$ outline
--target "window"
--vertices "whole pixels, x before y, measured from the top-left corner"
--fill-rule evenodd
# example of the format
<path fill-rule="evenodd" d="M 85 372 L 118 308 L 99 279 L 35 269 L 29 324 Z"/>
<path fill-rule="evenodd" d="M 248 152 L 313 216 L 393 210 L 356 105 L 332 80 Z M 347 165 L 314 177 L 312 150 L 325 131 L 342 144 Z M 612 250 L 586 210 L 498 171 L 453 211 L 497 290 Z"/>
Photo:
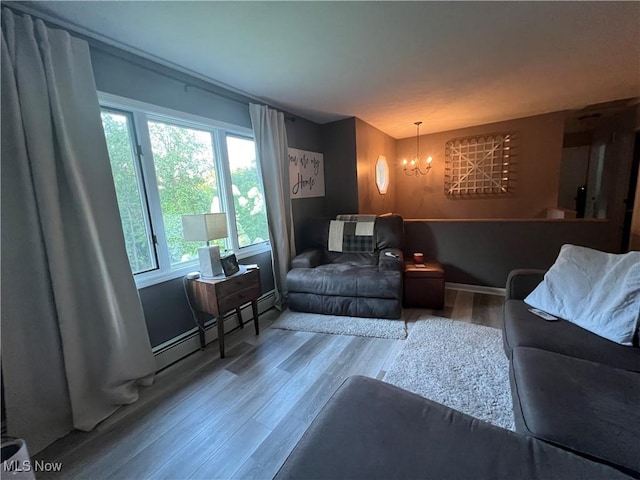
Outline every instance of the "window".
<path fill-rule="evenodd" d="M 197 247 L 201 246 L 198 242 L 184 241 L 183 236 L 181 215 L 209 212 L 221 212 L 220 205 L 213 149 L 210 132 L 188 128 L 157 121 L 147 121 L 163 224 L 168 247 L 170 263 L 174 266 L 187 261 L 197 259 Z M 216 240 L 217 245 L 224 246 L 224 240 Z"/>
<path fill-rule="evenodd" d="M 183 239 L 181 215 L 186 214 L 213 212 L 227 212 L 229 237 L 212 242 L 223 248 L 232 249 L 239 258 L 270 250 L 263 188 L 260 178 L 251 130 L 100 93 L 103 125 L 107 142 L 128 256 L 138 286 L 143 286 L 179 276 L 198 267 L 197 250 L 205 242 L 190 242 Z"/>
<path fill-rule="evenodd" d="M 233 200 L 236 216 L 236 224 L 239 246 L 244 247 L 263 242 L 268 240 L 268 231 L 263 189 L 260 181 L 256 158 L 254 140 L 227 134 L 226 139 L 232 186 Z"/>
<path fill-rule="evenodd" d="M 134 274 L 145 272 L 157 268 L 157 262 L 153 246 L 151 230 L 147 213 L 143 186 L 140 181 L 141 177 L 136 157 L 134 145 L 131 116 L 125 113 L 108 110 L 102 110 L 102 121 L 107 144 L 126 245 L 126 249 L 131 267 Z"/>

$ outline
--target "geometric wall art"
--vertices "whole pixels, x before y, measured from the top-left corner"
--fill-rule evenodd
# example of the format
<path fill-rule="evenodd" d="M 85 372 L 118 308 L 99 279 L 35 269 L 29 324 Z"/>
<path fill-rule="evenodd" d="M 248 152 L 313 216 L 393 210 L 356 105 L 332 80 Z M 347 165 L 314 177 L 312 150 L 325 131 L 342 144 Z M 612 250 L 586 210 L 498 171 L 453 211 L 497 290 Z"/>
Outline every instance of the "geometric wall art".
<path fill-rule="evenodd" d="M 445 146 L 445 184 L 444 189 L 446 195 L 489 195 L 504 194 L 509 191 L 509 175 L 512 158 L 513 142 L 514 138 L 513 134 L 494 134 L 456 139 L 448 141 Z"/>

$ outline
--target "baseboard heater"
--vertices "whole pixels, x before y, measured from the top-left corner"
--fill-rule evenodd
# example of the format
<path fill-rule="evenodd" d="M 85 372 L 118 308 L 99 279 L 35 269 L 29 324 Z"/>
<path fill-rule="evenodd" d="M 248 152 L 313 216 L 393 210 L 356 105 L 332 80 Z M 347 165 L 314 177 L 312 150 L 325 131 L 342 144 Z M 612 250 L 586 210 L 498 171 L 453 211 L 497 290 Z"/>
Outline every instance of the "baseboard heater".
<path fill-rule="evenodd" d="M 153 348 L 153 352 L 156 360 L 156 373 L 185 357 L 199 350 L 200 344 L 198 332 L 198 327 L 194 328 L 176 337 Z M 261 314 L 273 307 L 275 299 L 275 291 L 270 291 L 263 295 L 258 300 L 258 312 Z M 205 324 L 205 339 L 207 344 L 218 338 L 217 329 L 215 326 L 215 320 L 212 319 Z M 249 304 L 241 308 L 243 321 L 249 321 L 252 316 L 251 305 Z M 236 321 L 225 321 L 225 333 L 228 333 L 239 328 Z M 235 317 L 236 313 L 233 311 L 226 314 L 224 318 Z"/>

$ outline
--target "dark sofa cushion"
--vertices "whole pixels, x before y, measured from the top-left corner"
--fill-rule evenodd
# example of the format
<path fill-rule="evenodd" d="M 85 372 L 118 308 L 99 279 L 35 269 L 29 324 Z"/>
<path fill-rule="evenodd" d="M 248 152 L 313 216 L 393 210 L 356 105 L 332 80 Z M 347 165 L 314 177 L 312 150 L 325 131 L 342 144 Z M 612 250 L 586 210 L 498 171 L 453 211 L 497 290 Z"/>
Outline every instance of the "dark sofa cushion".
<path fill-rule="evenodd" d="M 394 270 L 379 271 L 377 261 L 375 265 L 330 264 L 320 265 L 313 269 L 291 269 L 286 276 L 290 292 L 312 293 L 322 295 L 352 297 L 382 298 L 401 299 L 402 287 L 402 276 L 401 272 Z"/>
<path fill-rule="evenodd" d="M 319 249 L 311 249 L 303 252 L 297 255 L 291 262 L 291 268 L 315 268 L 321 263 L 322 259 L 322 251 Z"/>
<path fill-rule="evenodd" d="M 334 394 L 311 425 L 275 477 L 281 479 L 465 479 L 473 478 L 514 479 L 565 479 L 628 478 L 615 470 L 530 438 L 491 425 L 386 383 L 363 377 L 351 377 Z"/>
<path fill-rule="evenodd" d="M 396 299 L 357 297 L 350 297 L 322 295 L 311 293 L 289 292 L 288 299 L 288 306 L 291 310 L 329 315 L 349 316 L 354 317 L 395 319 L 400 319 L 402 315 L 401 303 Z"/>
<path fill-rule="evenodd" d="M 399 215 L 390 214 L 381 216 L 376 219 L 376 249 L 381 249 L 392 248 L 401 250 L 404 246 L 405 237 L 404 232 L 404 219 Z"/>
<path fill-rule="evenodd" d="M 322 263 L 327 264 L 332 263 L 359 266 L 366 266 L 377 265 L 379 253 L 364 253 L 342 252 L 330 252 L 325 250 L 322 255 Z"/>
<path fill-rule="evenodd" d="M 544 278 L 545 270 L 535 269 L 515 269 L 510 272 L 507 278 L 506 285 L 506 290 L 505 294 L 507 299 L 513 299 L 524 300 L 538 285 Z"/>
<path fill-rule="evenodd" d="M 507 300 L 504 305 L 503 343 L 507 354 L 510 358 L 512 350 L 518 347 L 533 347 L 604 364 L 616 368 L 640 372 L 640 348 L 621 345 L 598 336 L 574 324 L 563 320 L 553 321 L 546 321 L 528 311 L 529 306 L 520 300 Z"/>
<path fill-rule="evenodd" d="M 640 373 L 616 369 L 601 364 L 538 349 L 521 347 L 513 350 L 511 368 L 512 393 L 517 431 L 612 464 L 621 466 L 640 476 Z"/>

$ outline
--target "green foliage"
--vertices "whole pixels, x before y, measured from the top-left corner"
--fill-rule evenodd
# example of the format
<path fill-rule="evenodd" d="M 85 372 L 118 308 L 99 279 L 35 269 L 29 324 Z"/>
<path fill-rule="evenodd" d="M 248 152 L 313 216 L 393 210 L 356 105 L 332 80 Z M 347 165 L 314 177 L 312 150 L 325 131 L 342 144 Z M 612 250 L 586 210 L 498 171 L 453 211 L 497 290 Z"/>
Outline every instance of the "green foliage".
<path fill-rule="evenodd" d="M 186 214 L 193 214 L 219 211 L 216 207 L 218 191 L 210 133 L 157 122 L 148 122 L 159 194 L 171 263 L 175 264 L 187 260 L 197 258 L 197 248 L 202 244 L 183 240 L 181 215 Z"/>
<path fill-rule="evenodd" d="M 185 241 L 183 236 L 181 215 L 221 211 L 211 134 L 207 132 L 149 120 L 148 125 L 157 185 L 171 265 L 197 258 L 197 248 L 205 243 Z M 127 115 L 104 110 L 102 116 L 109 152 L 129 260 L 134 273 L 155 268 L 155 257 L 149 240 L 145 222 L 146 212 L 142 202 L 135 165 L 136 159 L 132 146 Z M 234 204 L 236 212 L 239 246 L 242 247 L 268 240 L 268 233 L 263 194 L 254 160 L 248 167 L 235 169 L 231 172 Z M 224 247 L 224 240 L 215 240 L 214 244 Z"/>
<path fill-rule="evenodd" d="M 135 159 L 128 128 L 128 116 L 111 112 L 102 112 L 102 118 L 111 165 L 125 241 L 125 245 L 132 271 L 136 273 L 154 268 L 155 262 L 146 228 L 144 208 L 140 196 L 135 168 Z"/>
<path fill-rule="evenodd" d="M 251 168 L 240 168 L 232 171 L 234 204 L 236 212 L 239 246 L 242 247 L 268 240 L 268 229 L 262 188 L 257 188 L 260 184 L 258 180 L 258 174 L 256 166 L 253 164 Z"/>

